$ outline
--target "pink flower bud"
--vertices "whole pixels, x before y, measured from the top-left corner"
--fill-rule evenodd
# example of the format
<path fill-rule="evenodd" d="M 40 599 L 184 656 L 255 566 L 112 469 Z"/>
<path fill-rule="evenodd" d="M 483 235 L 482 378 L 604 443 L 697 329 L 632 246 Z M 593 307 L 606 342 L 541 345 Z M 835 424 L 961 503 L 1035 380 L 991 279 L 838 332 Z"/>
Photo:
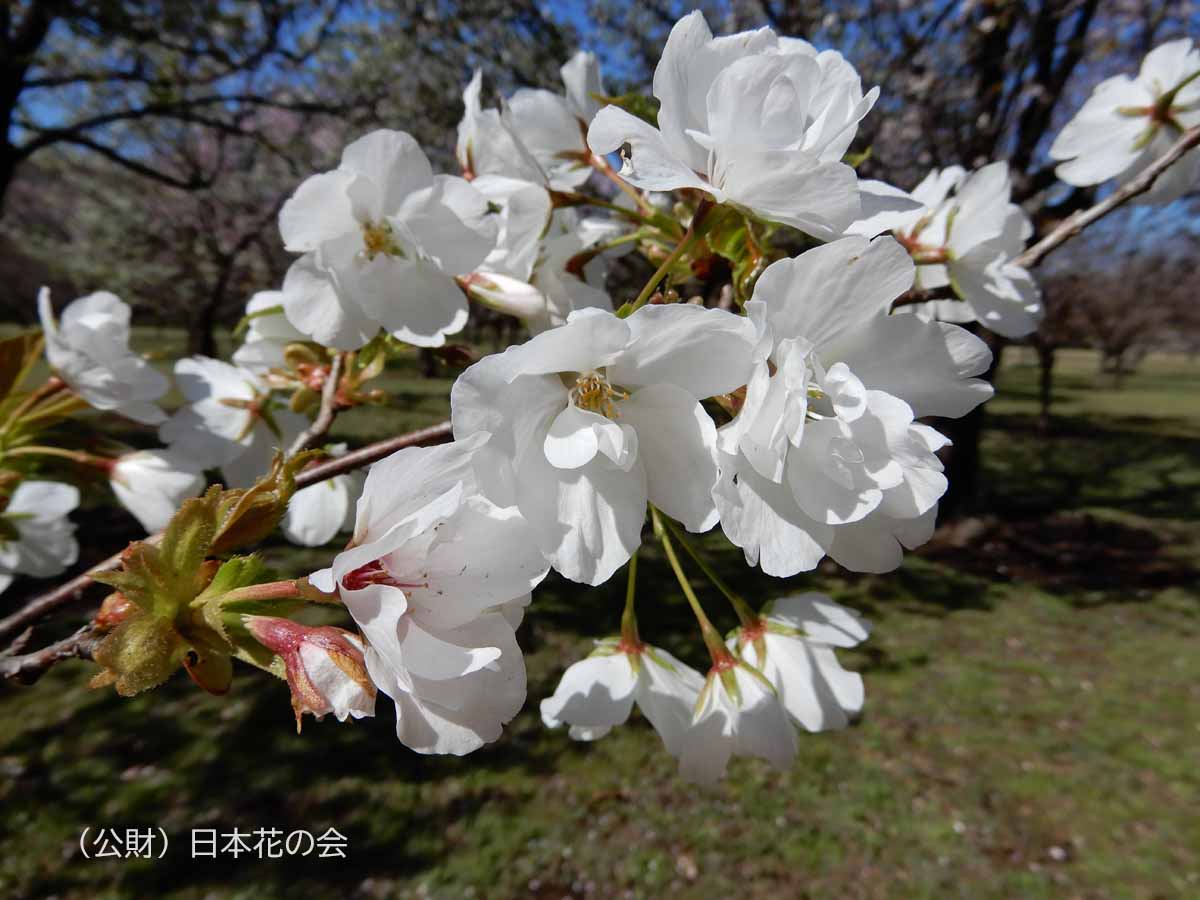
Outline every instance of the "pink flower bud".
<path fill-rule="evenodd" d="M 248 630 L 259 642 L 279 656 L 284 663 L 299 733 L 302 715 L 307 712 L 319 719 L 331 712 L 340 722 L 351 716 L 358 718 L 374 715 L 376 688 L 368 676 L 363 655 L 364 645 L 360 637 L 343 629 L 331 626 L 308 626 L 282 618 L 262 616 L 244 616 L 243 620 Z"/>

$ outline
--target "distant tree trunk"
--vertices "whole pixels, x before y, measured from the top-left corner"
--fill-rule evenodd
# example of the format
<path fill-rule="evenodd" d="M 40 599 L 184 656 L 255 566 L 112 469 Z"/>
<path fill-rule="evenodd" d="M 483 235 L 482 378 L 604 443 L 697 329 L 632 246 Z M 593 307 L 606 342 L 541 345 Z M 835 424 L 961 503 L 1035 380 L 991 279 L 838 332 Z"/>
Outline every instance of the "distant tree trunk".
<path fill-rule="evenodd" d="M 217 345 L 215 331 L 217 313 L 223 294 L 214 291 L 202 306 L 189 328 L 187 348 L 190 355 L 217 356 Z"/>
<path fill-rule="evenodd" d="M 1039 371 L 1039 430 L 1046 432 L 1050 431 L 1053 382 L 1053 372 L 1056 354 L 1056 346 L 1051 342 L 1043 340 L 1036 340 L 1035 347 L 1038 355 Z"/>
<path fill-rule="evenodd" d="M 188 336 L 188 354 L 217 357 L 217 344 L 215 332 L 218 313 L 234 268 L 237 256 L 236 252 L 222 257 L 218 276 L 208 296 L 202 304 L 191 324 Z"/>
<path fill-rule="evenodd" d="M 6 141 L 0 141 L 0 216 L 3 212 L 5 200 L 9 187 L 12 182 L 20 157 L 15 148 Z"/>

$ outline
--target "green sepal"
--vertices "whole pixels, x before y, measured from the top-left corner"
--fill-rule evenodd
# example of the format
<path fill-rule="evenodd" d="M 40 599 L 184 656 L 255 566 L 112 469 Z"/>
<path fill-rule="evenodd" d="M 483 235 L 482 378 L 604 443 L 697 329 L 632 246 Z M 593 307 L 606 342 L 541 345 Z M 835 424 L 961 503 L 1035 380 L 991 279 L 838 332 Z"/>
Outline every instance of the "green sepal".
<path fill-rule="evenodd" d="M 740 687 L 737 682 L 735 670 L 730 668 L 720 670 L 717 674 L 721 681 L 726 694 L 740 707 L 742 700 Z"/>
<path fill-rule="evenodd" d="M 756 281 L 771 261 L 767 251 L 771 234 L 776 228 L 773 224 L 763 222 L 731 207 L 722 206 L 713 210 L 706 220 L 705 239 L 713 252 L 727 260 L 731 269 L 734 297 L 739 307 L 751 297 Z"/>
<path fill-rule="evenodd" d="M 673 673 L 677 672 L 676 666 L 666 659 L 652 646 L 647 644 L 643 644 L 642 652 L 661 668 Z"/>
<path fill-rule="evenodd" d="M 626 318 L 634 312 L 634 307 L 632 302 L 628 301 L 616 310 L 615 314 L 617 318 L 624 319 Z"/>
<path fill-rule="evenodd" d="M 222 563 L 206 588 L 191 601 L 191 605 L 199 614 L 208 627 L 218 634 L 223 642 L 232 643 L 226 628 L 224 611 L 227 604 L 224 598 L 238 588 L 253 584 L 260 580 L 265 567 L 260 557 L 252 555 L 234 557 Z"/>
<path fill-rule="evenodd" d="M 742 258 L 746 252 L 746 220 L 737 210 L 727 206 L 718 206 L 710 211 L 705 220 L 705 238 L 711 249 L 732 262 Z"/>
<path fill-rule="evenodd" d="M 373 340 L 356 355 L 352 371 L 356 385 L 360 385 L 377 377 L 383 373 L 387 360 L 386 345 L 381 342 Z"/>
<path fill-rule="evenodd" d="M 777 696 L 778 692 L 776 688 L 760 669 L 747 663 L 743 660 L 738 660 L 737 665 L 752 677 L 759 681 L 762 686 L 769 690 L 772 694 Z M 739 694 L 739 704 L 740 702 L 740 692 Z"/>
<path fill-rule="evenodd" d="M 846 153 L 843 158 L 843 163 L 853 168 L 857 168 L 872 157 L 873 150 L 873 146 L 869 146 L 864 150 L 857 153 Z"/>
<path fill-rule="evenodd" d="M 257 554 L 232 557 L 222 563 L 207 586 L 193 601 L 193 606 L 203 606 L 215 601 L 219 602 L 222 597 L 236 589 L 258 583 L 262 580 L 266 567 L 262 557 Z"/>
<path fill-rule="evenodd" d="M 311 461 L 324 455 L 321 450 L 310 450 L 295 455 L 285 460 L 281 452 L 277 452 L 269 472 L 248 490 L 231 490 L 220 492 L 217 520 L 219 524 L 209 552 L 216 555 L 257 543 L 270 535 L 278 525 L 295 490 L 295 474 Z"/>
<path fill-rule="evenodd" d="M 809 637 L 804 630 L 796 627 L 784 624 L 775 620 L 767 620 L 765 630 L 767 632 L 783 636 L 808 639 Z"/>
<path fill-rule="evenodd" d="M 594 649 L 588 654 L 589 658 L 594 657 L 604 657 L 614 655 L 621 651 L 619 650 L 620 636 L 608 636 L 603 638 L 594 640 Z"/>

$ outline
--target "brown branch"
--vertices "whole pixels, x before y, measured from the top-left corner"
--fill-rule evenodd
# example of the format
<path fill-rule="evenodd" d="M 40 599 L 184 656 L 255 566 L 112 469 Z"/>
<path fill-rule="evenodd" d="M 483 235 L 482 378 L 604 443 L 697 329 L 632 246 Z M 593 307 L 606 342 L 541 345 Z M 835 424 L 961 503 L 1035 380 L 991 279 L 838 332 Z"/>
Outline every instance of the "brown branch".
<path fill-rule="evenodd" d="M 911 289 L 898 297 L 892 304 L 891 308 L 893 311 L 901 307 L 939 300 L 954 300 L 958 299 L 951 286 L 947 285 L 939 288 L 929 289 Z"/>
<path fill-rule="evenodd" d="M 49 668 L 61 661 L 72 658 L 91 659 L 98 640 L 93 628 L 93 624 L 89 622 L 67 638 L 31 653 L 0 656 L 0 680 L 14 680 L 23 684 L 31 684 L 38 680 Z"/>
<path fill-rule="evenodd" d="M 446 442 L 451 436 L 451 425 L 448 420 L 431 426 L 381 441 L 307 468 L 296 476 L 296 485 L 298 489 L 374 463 L 403 448 Z M 0 635 L 2 632 L 2 623 L 0 623 Z"/>
<path fill-rule="evenodd" d="M 318 414 L 308 428 L 299 434 L 287 452 L 287 457 L 292 457 L 311 446 L 328 432 L 338 412 L 337 396 L 343 362 L 345 354 L 339 353 L 334 356 L 322 388 L 320 408 Z"/>
<path fill-rule="evenodd" d="M 375 443 L 351 452 L 341 457 L 312 466 L 297 475 L 296 485 L 298 489 L 371 464 L 402 448 L 443 442 L 451 436 L 451 425 L 447 421 Z M 92 575 L 118 568 L 122 554 L 118 552 L 70 580 L 35 598 L 23 607 L 0 621 L 0 640 L 7 637 L 52 611 L 81 598 L 84 591 L 94 583 Z M 157 539 L 157 534 L 146 540 Z"/>
<path fill-rule="evenodd" d="M 1184 156 L 1187 152 L 1200 145 L 1200 125 L 1186 131 L 1168 151 L 1134 178 L 1116 190 L 1104 200 L 1065 219 L 1042 239 L 1012 260 L 1013 264 L 1029 269 L 1036 267 L 1048 254 L 1084 229 L 1134 198 L 1150 190 L 1160 175 Z"/>

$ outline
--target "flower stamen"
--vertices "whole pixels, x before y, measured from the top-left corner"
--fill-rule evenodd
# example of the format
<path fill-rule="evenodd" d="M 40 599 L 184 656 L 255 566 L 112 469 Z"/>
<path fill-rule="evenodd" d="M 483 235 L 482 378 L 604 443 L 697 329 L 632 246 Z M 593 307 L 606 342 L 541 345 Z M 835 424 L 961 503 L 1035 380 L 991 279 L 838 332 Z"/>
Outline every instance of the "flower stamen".
<path fill-rule="evenodd" d="M 569 392 L 570 400 L 576 407 L 597 413 L 609 419 L 619 418 L 620 414 L 614 401 L 629 399 L 629 393 L 611 385 L 604 374 L 595 371 L 577 376 L 574 387 Z"/>
<path fill-rule="evenodd" d="M 371 260 L 380 254 L 395 256 L 404 256 L 403 252 L 396 242 L 392 226 L 387 222 L 376 222 L 368 221 L 363 223 L 361 227 L 366 259 Z"/>

